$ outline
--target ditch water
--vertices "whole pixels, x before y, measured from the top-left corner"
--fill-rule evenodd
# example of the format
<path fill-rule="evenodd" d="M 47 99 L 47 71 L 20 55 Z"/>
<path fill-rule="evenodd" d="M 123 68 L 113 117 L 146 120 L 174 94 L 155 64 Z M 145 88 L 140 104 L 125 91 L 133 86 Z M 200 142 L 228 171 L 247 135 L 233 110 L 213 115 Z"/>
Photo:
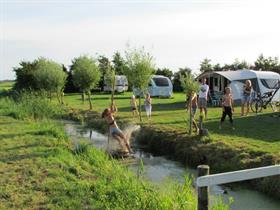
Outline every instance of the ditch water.
<path fill-rule="evenodd" d="M 156 184 L 160 184 L 168 180 L 173 180 L 183 184 L 185 175 L 196 177 L 197 173 L 195 169 L 186 167 L 179 163 L 168 159 L 162 156 L 157 156 L 145 151 L 145 148 L 132 142 L 132 147 L 135 152 L 133 158 L 125 159 L 121 162 L 124 164 L 130 169 L 136 173 L 139 169 L 140 159 L 144 163 L 144 168 L 142 176 Z M 230 187 L 226 186 L 214 186 L 210 188 L 210 203 L 220 196 L 224 202 L 228 202 L 230 197 L 232 197 L 234 201 L 230 208 L 234 210 L 280 210 L 280 200 L 273 199 L 262 193 L 239 186 Z M 67 121 L 65 124 L 66 131 L 74 143 L 74 144 L 78 144 L 81 139 L 86 139 L 94 146 L 100 149 L 113 151 L 119 148 L 117 141 L 110 138 L 108 142 L 108 137 L 102 134 L 78 124 Z M 129 134 L 140 127 L 132 126 L 124 130 Z"/>

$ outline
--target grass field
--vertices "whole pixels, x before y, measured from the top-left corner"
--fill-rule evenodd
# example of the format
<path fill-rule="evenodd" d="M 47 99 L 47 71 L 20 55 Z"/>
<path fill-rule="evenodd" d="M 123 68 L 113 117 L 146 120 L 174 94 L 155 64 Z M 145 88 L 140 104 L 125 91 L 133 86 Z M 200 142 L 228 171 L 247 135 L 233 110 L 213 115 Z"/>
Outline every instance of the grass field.
<path fill-rule="evenodd" d="M 3 90 L 8 90 L 12 88 L 12 85 L 15 83 L 12 81 L 3 81 L 5 82 L 0 81 L 0 91 Z"/>
<path fill-rule="evenodd" d="M 280 157 L 280 117 L 272 117 L 270 107 L 261 114 L 257 116 L 253 113 L 251 113 L 246 117 L 240 117 L 240 107 L 236 107 L 234 115 L 235 130 L 232 130 L 228 122 L 224 122 L 224 129 L 220 130 L 219 127 L 219 122 L 221 115 L 221 108 L 217 107 L 218 108 L 209 108 L 208 115 L 208 120 L 205 121 L 204 126 L 209 130 L 212 141 L 221 141 L 234 147 L 239 148 L 246 148 L 259 152 L 266 152 Z M 151 125 L 166 131 L 171 131 L 175 130 L 181 132 L 186 132 L 187 130 L 188 115 L 184 109 L 185 103 L 185 95 L 181 93 L 175 93 L 172 98 L 169 99 L 153 98 L 153 113 Z M 133 118 L 130 109 L 129 102 L 131 93 L 126 93 L 122 94 L 116 95 L 116 103 L 119 110 L 117 116 L 128 121 L 139 122 L 138 118 Z M 110 94 L 93 94 L 93 109 L 100 113 L 110 104 Z M 65 101 L 68 106 L 80 109 L 88 109 L 88 102 L 86 101 L 83 105 L 79 94 L 67 94 L 65 97 Z M 143 111 L 144 123 L 148 124 L 145 114 Z M 198 118 L 199 113 L 197 113 Z"/>

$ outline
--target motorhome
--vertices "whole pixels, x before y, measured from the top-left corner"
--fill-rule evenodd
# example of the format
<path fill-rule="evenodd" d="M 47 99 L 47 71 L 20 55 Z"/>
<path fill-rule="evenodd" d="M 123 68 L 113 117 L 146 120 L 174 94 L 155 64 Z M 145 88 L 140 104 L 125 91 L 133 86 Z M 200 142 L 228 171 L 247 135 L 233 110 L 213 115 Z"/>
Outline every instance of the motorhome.
<path fill-rule="evenodd" d="M 223 94 L 226 87 L 231 87 L 233 96 L 235 103 L 240 104 L 241 102 L 243 87 L 246 80 L 251 80 L 253 89 L 255 93 L 259 93 L 262 95 L 267 92 L 274 91 L 280 79 L 280 75 L 277 73 L 269 71 L 260 71 L 248 70 L 244 70 L 228 71 L 224 71 L 206 72 L 198 76 L 197 79 L 199 80 L 206 77 L 210 92 L 210 97 L 214 102 L 217 101 L 217 104 Z M 280 95 L 279 93 L 275 95 L 273 101 L 280 101 Z"/>
<path fill-rule="evenodd" d="M 115 78 L 115 91 L 119 93 L 124 92 L 128 90 L 128 81 L 126 76 L 122 75 L 116 75 Z M 106 83 L 106 80 L 104 86 L 104 91 L 106 92 L 110 92 L 112 89 L 112 87 Z"/>
<path fill-rule="evenodd" d="M 152 97 L 171 97 L 173 93 L 173 86 L 171 80 L 167 77 L 160 75 L 153 75 L 150 80 L 147 90 Z M 139 89 L 133 88 L 134 95 L 138 96 L 140 93 Z"/>

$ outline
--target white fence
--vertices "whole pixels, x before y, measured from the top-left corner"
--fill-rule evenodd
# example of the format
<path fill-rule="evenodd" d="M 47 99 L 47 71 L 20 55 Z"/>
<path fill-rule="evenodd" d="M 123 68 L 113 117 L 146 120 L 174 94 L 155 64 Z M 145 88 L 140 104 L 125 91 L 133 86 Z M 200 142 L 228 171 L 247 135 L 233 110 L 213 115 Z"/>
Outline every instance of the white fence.
<path fill-rule="evenodd" d="M 209 175 L 209 166 L 205 165 L 200 165 L 202 166 L 198 166 L 198 176 L 199 176 L 196 181 L 196 184 L 198 188 L 198 210 L 208 210 L 209 190 L 209 186 L 229 183 L 248 180 L 259 178 L 267 177 L 269 176 L 280 175 L 280 165 L 276 165 L 270 166 L 251 169 L 242 170 L 224 173 Z"/>

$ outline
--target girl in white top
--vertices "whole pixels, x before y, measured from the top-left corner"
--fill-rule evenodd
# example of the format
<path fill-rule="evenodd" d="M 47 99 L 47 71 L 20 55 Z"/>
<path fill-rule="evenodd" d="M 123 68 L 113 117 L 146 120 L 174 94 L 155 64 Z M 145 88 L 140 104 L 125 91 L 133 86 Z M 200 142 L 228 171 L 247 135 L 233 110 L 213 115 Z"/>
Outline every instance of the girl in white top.
<path fill-rule="evenodd" d="M 152 100 L 149 93 L 147 93 L 146 96 L 144 103 L 145 108 L 148 119 L 151 120 L 152 106 L 151 104 Z"/>

